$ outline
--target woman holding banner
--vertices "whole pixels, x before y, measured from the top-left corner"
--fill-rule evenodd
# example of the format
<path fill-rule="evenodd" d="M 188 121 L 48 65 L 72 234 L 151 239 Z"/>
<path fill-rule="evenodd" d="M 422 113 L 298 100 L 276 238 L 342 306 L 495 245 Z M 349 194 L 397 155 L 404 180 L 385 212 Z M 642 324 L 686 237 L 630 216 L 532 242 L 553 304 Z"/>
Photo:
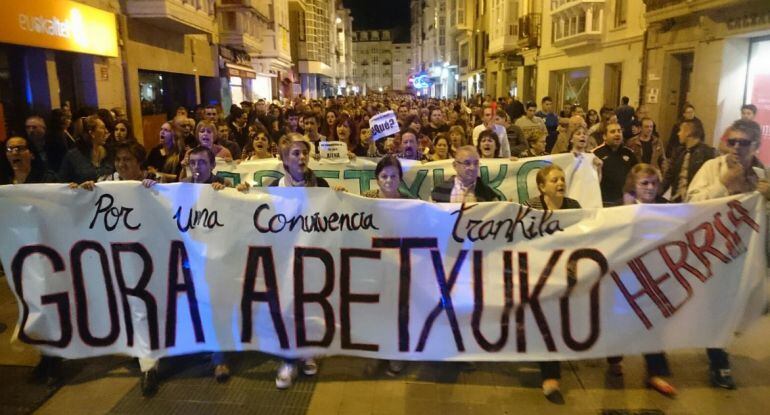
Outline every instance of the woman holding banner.
<path fill-rule="evenodd" d="M 375 175 L 378 185 L 378 189 L 370 190 L 363 193 L 362 196 L 370 198 L 395 199 L 400 199 L 409 198 L 408 196 L 400 192 L 399 189 L 403 179 L 402 167 L 400 162 L 395 155 L 387 155 L 378 162 L 375 169 Z M 406 366 L 406 362 L 397 360 L 389 360 L 386 373 L 390 376 L 395 376 L 401 373 Z"/>
<path fill-rule="evenodd" d="M 578 201 L 565 196 L 566 192 L 566 183 L 564 171 L 558 165 L 549 165 L 539 170 L 536 176 L 536 182 L 541 195 L 528 199 L 524 204 L 535 209 L 550 211 L 565 209 L 580 209 L 581 207 Z M 565 402 L 560 390 L 561 369 L 559 361 L 548 361 L 539 363 L 542 379 L 542 389 L 546 399 L 551 402 L 561 404 Z"/>
<path fill-rule="evenodd" d="M 330 187 L 329 183 L 323 178 L 317 177 L 308 165 L 312 148 L 308 138 L 297 133 L 290 133 L 281 137 L 278 143 L 278 150 L 286 173 L 281 179 L 270 182 L 269 187 Z M 290 387 L 297 376 L 300 364 L 303 375 L 314 376 L 319 371 L 315 358 L 301 359 L 284 358 L 277 371 L 275 382 L 277 389 L 286 389 Z M 242 182 L 235 188 L 243 193 L 249 190 L 250 186 L 247 182 Z M 344 187 L 335 185 L 334 190 L 345 191 Z"/>
<path fill-rule="evenodd" d="M 661 172 L 655 167 L 649 164 L 641 163 L 633 167 L 627 176 L 624 188 L 624 204 L 646 204 L 669 203 L 666 199 L 658 195 L 661 181 Z M 648 386 L 666 396 L 672 397 L 677 394 L 676 389 L 662 377 L 671 375 L 665 353 L 656 353 L 644 354 L 648 377 L 646 382 Z M 613 364 L 620 365 L 621 357 L 607 358 Z"/>

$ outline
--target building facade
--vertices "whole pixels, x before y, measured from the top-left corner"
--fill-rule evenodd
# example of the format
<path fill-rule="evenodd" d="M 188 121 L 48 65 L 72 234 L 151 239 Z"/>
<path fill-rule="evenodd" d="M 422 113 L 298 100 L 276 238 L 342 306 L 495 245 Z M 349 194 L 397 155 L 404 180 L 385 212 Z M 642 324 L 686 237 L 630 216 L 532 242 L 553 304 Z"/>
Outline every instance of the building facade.
<path fill-rule="evenodd" d="M 537 97 L 548 95 L 552 97 L 556 109 L 560 110 L 576 104 L 585 108 L 618 107 L 621 96 L 628 96 L 633 104 L 639 102 L 642 73 L 642 59 L 644 55 L 644 34 L 646 29 L 643 0 L 549 0 L 543 4 L 541 46 L 537 60 Z"/>
<path fill-rule="evenodd" d="M 413 52 L 411 43 L 392 43 L 392 89 L 398 91 L 407 91 L 410 86 L 408 80 L 411 74 L 414 73 L 415 68 L 413 64 Z"/>
<path fill-rule="evenodd" d="M 353 74 L 355 62 L 355 58 L 353 54 L 353 19 L 350 9 L 343 8 L 340 2 L 336 11 L 335 30 L 335 48 L 334 69 L 337 88 L 336 95 L 348 95 L 353 93 L 354 82 L 353 81 Z"/>
<path fill-rule="evenodd" d="M 515 95 L 517 91 L 517 69 L 521 64 L 522 58 L 517 54 L 518 48 L 518 35 L 519 1 L 501 0 L 489 0 L 490 11 L 488 15 L 489 41 L 489 60 L 487 64 L 488 93 L 497 97 Z"/>
<path fill-rule="evenodd" d="M 354 79 L 359 88 L 361 94 L 384 92 L 394 89 L 393 80 L 393 46 L 390 30 L 353 31 L 353 54 L 356 59 L 354 74 Z"/>
<path fill-rule="evenodd" d="M 292 94 L 292 85 L 295 81 L 292 70 L 288 0 L 267 0 L 266 4 L 270 18 L 267 22 L 266 27 L 260 34 L 261 46 L 261 51 L 252 57 L 252 63 L 256 71 L 254 94 L 256 99 L 273 99 L 290 98 Z"/>
<path fill-rule="evenodd" d="M 697 117 L 703 122 L 708 137 L 714 145 L 730 123 L 740 117 L 740 107 L 746 103 L 754 103 L 759 109 L 756 119 L 763 129 L 763 142 L 760 148 L 760 158 L 765 164 L 770 163 L 770 5 L 767 1 L 723 0 L 712 1 L 698 0 L 644 0 L 647 7 L 645 17 L 650 26 L 646 45 L 645 76 L 643 80 L 644 101 L 649 113 L 658 123 L 658 129 L 666 140 L 682 112 L 685 102 L 694 105 Z"/>
<path fill-rule="evenodd" d="M 317 98 L 335 95 L 333 62 L 335 29 L 333 24 L 336 20 L 334 0 L 289 0 L 289 14 L 292 62 L 296 62 L 296 67 L 300 83 L 298 93 L 307 98 Z"/>

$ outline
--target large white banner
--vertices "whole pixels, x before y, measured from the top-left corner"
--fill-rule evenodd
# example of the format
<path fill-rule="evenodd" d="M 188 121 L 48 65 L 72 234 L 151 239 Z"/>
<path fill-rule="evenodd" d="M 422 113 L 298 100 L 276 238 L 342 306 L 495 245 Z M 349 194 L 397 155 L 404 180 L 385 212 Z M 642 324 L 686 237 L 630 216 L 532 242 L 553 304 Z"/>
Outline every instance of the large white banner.
<path fill-rule="evenodd" d="M 765 300 L 764 203 L 758 195 L 746 195 L 687 205 L 638 205 L 604 209 L 541 212 L 508 202 L 472 204 L 433 204 L 417 200 L 375 200 L 329 189 L 255 188 L 247 195 L 228 189 L 218 192 L 205 185 L 175 184 L 146 189 L 136 182 L 98 184 L 93 192 L 56 185 L 3 186 L 0 190 L 0 255 L 21 312 L 17 337 L 52 354 L 73 358 L 116 353 L 156 357 L 210 350 L 257 350 L 287 356 L 338 354 L 405 360 L 537 360 L 589 358 L 681 348 L 728 345 L 734 333 L 760 314 Z"/>
<path fill-rule="evenodd" d="M 593 166 L 594 154 L 584 154 L 576 157 L 571 154 L 560 154 L 512 161 L 501 159 L 481 159 L 480 179 L 505 200 L 523 203 L 530 197 L 540 195 L 536 183 L 536 173 L 543 167 L 553 163 L 559 166 L 565 171 L 568 196 L 579 201 L 583 208 L 602 207 L 598 175 Z M 343 164 L 324 161 L 311 161 L 310 166 L 317 175 L 324 178 L 332 185 L 344 185 L 349 192 L 359 194 L 377 187 L 375 172 L 377 159 L 359 158 L 349 163 Z M 447 180 L 456 173 L 450 160 L 423 163 L 418 161 L 401 160 L 404 171 L 404 180 L 401 188 L 402 192 L 423 200 L 430 200 L 430 194 L 435 184 Z M 280 178 L 285 174 L 281 162 L 276 159 L 270 159 L 237 163 L 218 160 L 216 173 L 234 185 L 244 181 L 256 186 L 262 186 Z"/>

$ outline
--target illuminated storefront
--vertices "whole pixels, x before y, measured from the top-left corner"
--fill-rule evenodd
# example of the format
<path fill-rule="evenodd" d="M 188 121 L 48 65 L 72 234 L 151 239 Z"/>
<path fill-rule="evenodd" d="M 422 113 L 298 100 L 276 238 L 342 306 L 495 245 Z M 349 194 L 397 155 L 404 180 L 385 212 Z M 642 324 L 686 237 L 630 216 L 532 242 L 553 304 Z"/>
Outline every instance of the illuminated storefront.
<path fill-rule="evenodd" d="M 52 109 L 67 105 L 73 108 L 85 106 L 97 106 L 108 107 L 121 105 L 126 100 L 120 87 L 118 93 L 110 93 L 114 88 L 123 84 L 120 62 L 115 58 L 119 56 L 115 14 L 79 3 L 65 0 L 38 0 L 34 2 L 5 2 L 0 17 L 0 97 L 2 121 L 8 132 L 20 133 L 24 117 L 31 113 L 47 113 Z"/>

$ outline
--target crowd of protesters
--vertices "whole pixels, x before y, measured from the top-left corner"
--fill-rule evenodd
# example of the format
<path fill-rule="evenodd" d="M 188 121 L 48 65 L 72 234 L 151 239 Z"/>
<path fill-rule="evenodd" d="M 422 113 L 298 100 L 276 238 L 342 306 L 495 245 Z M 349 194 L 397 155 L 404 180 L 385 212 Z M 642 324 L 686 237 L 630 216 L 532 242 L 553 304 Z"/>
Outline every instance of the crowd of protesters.
<path fill-rule="evenodd" d="M 280 158 L 287 174 L 271 186 L 331 187 L 308 167 L 310 159 L 318 156 L 320 141 L 344 142 L 350 158 L 369 157 L 379 160 L 375 171 L 378 188 L 364 195 L 373 198 L 409 198 L 398 190 L 403 177 L 400 160 L 452 161 L 456 174 L 433 188 L 433 202 L 482 202 L 500 199 L 480 178 L 480 161 L 492 158 L 516 159 L 562 153 L 593 154 L 605 206 L 641 203 L 689 202 L 754 191 L 770 196 L 764 168 L 756 156 L 761 139 L 761 129 L 753 120 L 758 109 L 750 104 L 742 106 L 739 118 L 725 131 L 716 149 L 707 143 L 704 128 L 692 105 L 685 105 L 681 118 L 664 141 L 644 106 L 634 109 L 625 96 L 617 108 L 587 109 L 575 104 L 556 113 L 552 99 L 544 96 L 539 103 L 477 97 L 472 100 L 419 99 L 408 95 L 394 96 L 376 95 L 308 100 L 298 99 L 281 105 L 261 100 L 231 106 L 226 117 L 219 106 L 180 107 L 156 133 L 160 143 L 148 151 L 135 139 L 132 126 L 120 109 L 81 110 L 75 117 L 67 108 L 53 110 L 49 117 L 31 116 L 25 122 L 25 133 L 8 138 L 0 162 L 0 184 L 67 182 L 72 187 L 92 190 L 100 181 L 137 180 L 149 187 L 159 183 L 187 182 L 209 184 L 219 190 L 227 185 L 213 172 L 217 158 L 236 163 L 252 160 Z M 535 181 L 541 194 L 521 203 L 543 210 L 580 209 L 578 201 L 566 197 L 565 173 L 555 165 L 539 170 Z M 664 353 L 646 354 L 648 386 L 668 396 L 676 395 L 676 389 L 664 378 L 670 374 Z M 276 387 L 289 388 L 298 374 L 313 375 L 319 371 L 316 360 L 283 360 L 276 375 Z M 729 389 L 735 388 L 726 351 L 720 349 L 708 349 L 712 385 Z M 400 132 L 374 141 L 369 126 L 370 118 L 389 109 L 396 113 Z M 540 362 L 545 396 L 552 401 L 562 400 L 559 385 L 560 371 L 559 362 Z M 143 393 L 151 396 L 158 388 L 157 360 L 140 358 Z M 45 355 L 33 374 L 39 379 L 61 381 L 61 360 Z M 222 353 L 213 353 L 215 379 L 226 382 L 230 372 Z M 621 356 L 608 358 L 610 374 L 622 376 Z M 390 361 L 387 371 L 395 376 L 404 368 L 404 362 Z M 246 192 L 251 187 L 243 182 L 237 189 Z"/>

